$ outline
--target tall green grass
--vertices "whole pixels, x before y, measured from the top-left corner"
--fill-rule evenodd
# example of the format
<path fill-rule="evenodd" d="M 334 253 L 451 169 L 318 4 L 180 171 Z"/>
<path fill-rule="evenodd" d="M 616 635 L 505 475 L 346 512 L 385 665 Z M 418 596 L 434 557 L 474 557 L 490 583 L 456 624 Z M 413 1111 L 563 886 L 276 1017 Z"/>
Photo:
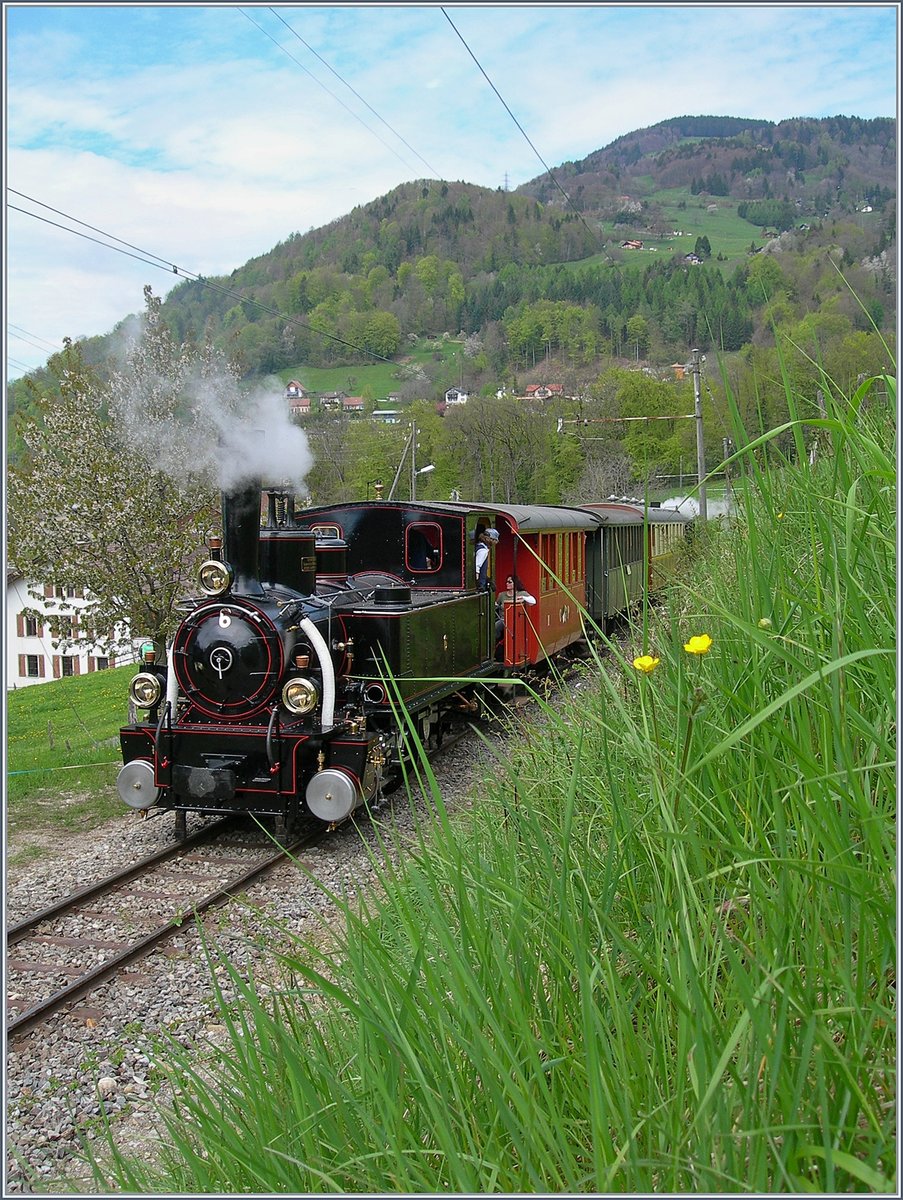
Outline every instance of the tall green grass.
<path fill-rule="evenodd" d="M 12 833 L 49 827 L 70 828 L 93 823 L 124 811 L 114 785 L 120 764 L 119 728 L 128 722 L 128 685 L 136 669 L 129 665 L 106 671 L 52 681 L 6 693 L 6 778 L 7 830 Z"/>
<path fill-rule="evenodd" d="M 382 865 L 381 897 L 345 905 L 345 926 L 330 942 L 290 947 L 276 988 L 230 973 L 240 1001 L 222 1007 L 228 1042 L 199 1068 L 176 1047 L 166 1055 L 177 1095 L 154 1168 L 112 1150 L 112 1166 L 94 1165 L 98 1184 L 137 1192 L 242 1193 L 892 1192 L 896 1186 L 895 888 L 895 486 L 893 413 L 865 408 L 866 388 L 828 410 L 816 461 L 762 462 L 759 443 L 739 451 L 738 512 L 729 527 L 700 539 L 694 568 L 663 610 L 647 610 L 635 625 L 631 650 L 597 657 L 564 709 L 547 709 L 499 779 L 488 779 L 466 823 L 449 816 L 434 785 L 435 822 L 397 869 Z"/>

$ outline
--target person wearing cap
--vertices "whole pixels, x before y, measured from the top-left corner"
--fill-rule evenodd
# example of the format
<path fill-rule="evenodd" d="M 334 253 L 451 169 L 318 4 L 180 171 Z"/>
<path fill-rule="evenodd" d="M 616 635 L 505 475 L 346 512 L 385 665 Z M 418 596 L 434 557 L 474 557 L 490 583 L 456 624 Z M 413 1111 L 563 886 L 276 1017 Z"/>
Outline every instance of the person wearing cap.
<path fill-rule="evenodd" d="M 498 542 L 499 536 L 498 531 L 491 527 L 485 527 L 481 521 L 476 527 L 474 536 L 475 544 L 475 564 L 478 590 L 489 590 L 488 569 L 490 548 Z"/>

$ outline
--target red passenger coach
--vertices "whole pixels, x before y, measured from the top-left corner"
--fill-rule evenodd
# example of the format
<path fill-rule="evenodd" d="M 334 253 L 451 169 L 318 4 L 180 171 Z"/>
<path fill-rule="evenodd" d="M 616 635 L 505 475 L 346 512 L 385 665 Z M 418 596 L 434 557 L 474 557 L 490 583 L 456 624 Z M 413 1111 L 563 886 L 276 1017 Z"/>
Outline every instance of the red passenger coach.
<path fill-rule="evenodd" d="M 487 506 L 483 508 L 499 535 L 491 571 L 494 596 L 504 592 L 507 576 L 518 576 L 524 589 L 536 598 L 536 605 L 517 603 L 504 605 L 505 627 L 502 662 L 508 667 L 540 663 L 581 638 L 583 631 L 581 612 L 586 600 L 586 532 L 597 528 L 599 521 L 591 514 L 574 508 L 526 505 Z"/>

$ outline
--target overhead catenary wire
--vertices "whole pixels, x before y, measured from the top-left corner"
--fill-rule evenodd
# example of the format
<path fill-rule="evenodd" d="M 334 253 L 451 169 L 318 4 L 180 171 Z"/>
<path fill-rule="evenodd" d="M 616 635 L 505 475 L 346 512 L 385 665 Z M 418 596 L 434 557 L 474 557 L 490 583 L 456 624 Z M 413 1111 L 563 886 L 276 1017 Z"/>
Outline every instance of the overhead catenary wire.
<path fill-rule="evenodd" d="M 6 362 L 17 368 L 21 369 L 27 372 L 38 370 L 39 368 L 28 365 L 19 360 L 18 360 L 7 354 L 6 357 Z"/>
<path fill-rule="evenodd" d="M 406 166 L 410 168 L 410 164 L 406 162 L 402 156 L 382 138 L 357 114 L 326 86 L 302 63 L 283 46 L 261 25 L 246 13 L 243 9 L 239 8 L 240 12 L 259 30 L 268 38 L 328 94 L 339 104 Z"/>
<path fill-rule="evenodd" d="M 505 109 L 540 162 L 554 185 L 562 195 L 569 208 L 573 211 L 589 233 L 599 242 L 604 253 L 610 258 L 603 242 L 599 237 L 598 232 L 591 229 L 580 212 L 573 205 L 569 196 L 557 179 L 496 87 L 464 38 L 451 19 L 443 6 L 441 11 L 465 48 L 480 72 Z"/>
<path fill-rule="evenodd" d="M 93 230 L 109 240 L 104 241 L 18 206 L 7 203 L 8 208 L 111 250 L 137 260 L 155 268 L 165 270 L 233 299 L 251 304 L 268 314 L 334 342 L 383 362 L 392 363 L 392 359 L 323 330 L 240 292 L 213 282 L 202 275 L 185 269 L 162 257 L 79 220 L 32 197 L 8 187 L 8 190 L 39 206 Z M 111 245 L 116 241 L 121 245 Z"/>
<path fill-rule="evenodd" d="M 270 7 L 269 11 L 286 26 L 289 30 L 340 82 L 344 84 L 360 102 L 400 140 L 429 170 L 438 180 L 441 176 L 439 172 L 395 129 L 358 93 L 350 83 L 345 79 L 274 9 Z"/>
<path fill-rule="evenodd" d="M 8 208 L 118 252 L 202 285 L 224 295 L 253 305 L 265 313 L 379 361 L 388 362 L 393 361 L 367 348 L 355 344 L 234 290 L 213 282 L 202 275 L 179 267 L 168 259 L 126 241 L 12 188 L 8 191 L 99 234 L 109 241 L 101 241 L 14 205 L 7 204 Z M 599 241 L 602 251 L 611 259 L 597 232 L 591 229 L 580 212 L 573 205 L 570 198 L 482 66 L 445 9 L 441 8 L 443 14 L 473 61 L 540 162 L 554 185 L 590 235 Z M 389 129 L 437 178 L 439 173 L 299 34 L 270 6 L 269 11 Z M 362 124 L 404 163 L 395 150 L 391 147 L 337 96 L 243 9 L 238 9 L 243 15 L 324 90 Z M 111 245 L 111 241 L 136 252 L 132 255 Z"/>
<path fill-rule="evenodd" d="M 197 282 L 228 297 L 252 304 L 263 312 L 377 360 L 388 363 L 392 360 L 316 327 L 290 314 L 286 314 L 260 301 L 210 281 L 202 275 L 179 267 L 170 260 L 120 238 L 12 188 L 7 188 L 10 192 L 100 235 L 109 241 L 101 241 L 7 202 L 8 208 L 105 247 L 134 258 L 158 269 L 165 269 L 187 280 Z M 481 73 L 542 165 L 554 185 L 591 236 L 599 240 L 598 233 L 591 229 L 580 212 L 574 208 L 569 197 L 484 69 L 444 8 L 440 9 Z M 271 7 L 269 11 L 355 95 L 437 177 L 439 173 L 349 84 Z M 382 143 L 404 162 L 399 155 L 311 72 L 243 9 L 238 9 L 247 19 Z M 130 254 L 110 244 L 111 240 L 136 253 Z M 609 257 L 604 244 L 600 241 L 603 252 Z"/>
<path fill-rule="evenodd" d="M 175 270 L 170 260 L 156 255 L 88 223 L 77 218 L 18 190 L 7 186 L 7 191 L 60 216 L 65 217 L 66 220 L 71 221 L 122 245 L 139 252 L 143 257 L 142 262 L 151 257 L 160 263 Z M 8 207 L 32 216 L 37 215 L 9 204 Z M 57 227 L 64 228 L 62 225 Z"/>
<path fill-rule="evenodd" d="M 24 341 L 41 349 L 37 342 L 43 342 L 45 346 L 49 347 L 55 351 L 60 349 L 59 345 L 48 340 L 33 332 L 15 324 L 7 322 L 7 331 L 13 331 L 12 335 L 18 340 Z M 36 343 L 33 339 L 37 339 Z"/>

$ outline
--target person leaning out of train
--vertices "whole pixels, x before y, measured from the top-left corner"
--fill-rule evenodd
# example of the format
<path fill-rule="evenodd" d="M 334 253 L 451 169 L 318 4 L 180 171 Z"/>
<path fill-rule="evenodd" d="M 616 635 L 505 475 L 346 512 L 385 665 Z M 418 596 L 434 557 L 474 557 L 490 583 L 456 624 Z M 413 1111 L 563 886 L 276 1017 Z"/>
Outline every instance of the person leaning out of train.
<path fill-rule="evenodd" d="M 517 602 L 527 605 L 536 605 L 536 598 L 525 589 L 519 578 L 515 575 L 509 575 L 506 580 L 506 590 L 499 593 L 496 602 L 496 614 L 495 637 L 497 645 L 503 640 L 505 628 L 504 613 L 505 605 Z"/>
<path fill-rule="evenodd" d="M 488 573 L 490 554 L 490 549 L 498 540 L 499 536 L 497 531 L 491 527 L 481 531 L 479 525 L 476 539 L 475 564 L 478 590 L 488 590 L 490 585 Z"/>

